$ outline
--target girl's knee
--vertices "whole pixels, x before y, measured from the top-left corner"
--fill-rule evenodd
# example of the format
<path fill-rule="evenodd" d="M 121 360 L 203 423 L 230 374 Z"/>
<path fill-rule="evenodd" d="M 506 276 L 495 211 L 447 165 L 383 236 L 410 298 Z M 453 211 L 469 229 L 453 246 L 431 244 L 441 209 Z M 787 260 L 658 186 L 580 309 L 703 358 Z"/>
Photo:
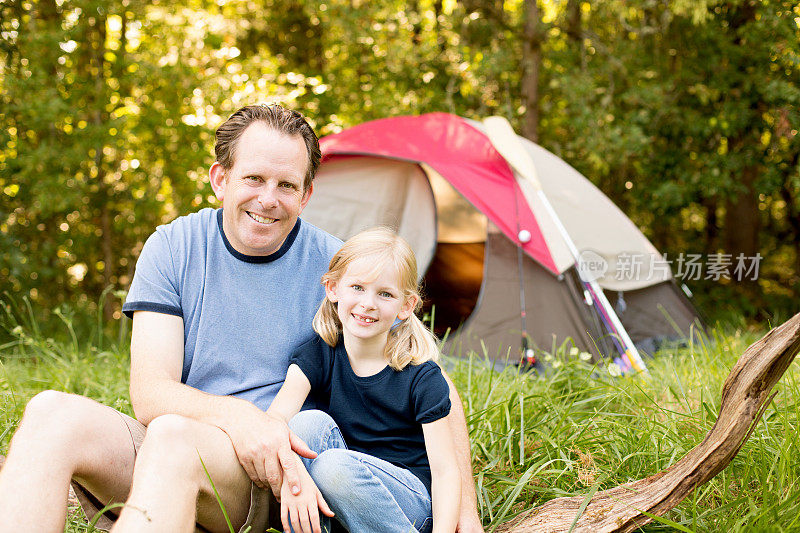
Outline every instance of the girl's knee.
<path fill-rule="evenodd" d="M 311 463 L 309 473 L 321 492 L 327 497 L 338 499 L 353 493 L 351 485 L 355 479 L 355 471 L 359 462 L 347 449 L 331 449 L 323 452 Z"/>
<path fill-rule="evenodd" d="M 291 431 L 301 439 L 307 443 L 316 436 L 330 432 L 336 425 L 330 415 L 319 410 L 307 410 L 300 412 L 291 419 L 288 424 Z"/>

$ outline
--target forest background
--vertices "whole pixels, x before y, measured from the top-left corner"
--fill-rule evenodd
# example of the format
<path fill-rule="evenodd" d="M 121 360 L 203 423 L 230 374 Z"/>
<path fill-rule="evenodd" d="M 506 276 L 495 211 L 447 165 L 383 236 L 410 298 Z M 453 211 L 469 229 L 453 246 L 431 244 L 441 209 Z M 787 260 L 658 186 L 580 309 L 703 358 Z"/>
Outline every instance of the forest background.
<path fill-rule="evenodd" d="M 119 318 L 119 291 L 127 288 L 143 242 L 159 223 L 216 203 L 207 182 L 207 168 L 213 160 L 213 131 L 230 113 L 246 103 L 279 102 L 304 112 L 321 136 L 372 119 L 440 110 L 475 119 L 494 114 L 506 116 L 519 132 L 565 159 L 602 189 L 672 261 L 682 253 L 761 256 L 758 281 L 687 280 L 699 306 L 713 321 L 747 317 L 761 322 L 791 315 L 800 296 L 800 7 L 794 1 L 770 0 L 487 0 L 216 0 L 149 1 L 133 0 L 0 0 L 0 299 L 28 297 L 43 323 L 67 309 Z"/>

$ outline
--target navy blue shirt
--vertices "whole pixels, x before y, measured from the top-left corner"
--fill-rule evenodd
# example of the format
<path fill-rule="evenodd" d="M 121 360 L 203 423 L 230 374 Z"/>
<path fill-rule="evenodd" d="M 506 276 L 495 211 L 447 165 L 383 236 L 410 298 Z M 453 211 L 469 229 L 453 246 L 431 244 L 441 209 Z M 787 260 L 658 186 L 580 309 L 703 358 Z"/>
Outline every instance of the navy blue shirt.
<path fill-rule="evenodd" d="M 450 410 L 449 388 L 437 363 L 430 361 L 415 366 L 409 365 L 402 371 L 396 371 L 388 366 L 373 376 L 360 377 L 353 372 L 342 341 L 333 349 L 318 336 L 298 347 L 293 353 L 290 362 L 298 365 L 311 383 L 311 393 L 321 409 L 329 414 L 338 425 L 349 449 L 368 454 L 409 470 L 423 482 L 430 495 L 431 487 L 431 476 L 421 424 L 430 423 L 446 416 Z"/>

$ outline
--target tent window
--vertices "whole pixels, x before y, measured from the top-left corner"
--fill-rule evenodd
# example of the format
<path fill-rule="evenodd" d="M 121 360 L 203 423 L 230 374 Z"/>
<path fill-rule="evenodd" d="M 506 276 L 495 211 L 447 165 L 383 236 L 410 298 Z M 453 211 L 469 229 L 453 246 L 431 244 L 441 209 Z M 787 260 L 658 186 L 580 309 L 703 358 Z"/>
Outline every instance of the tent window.
<path fill-rule="evenodd" d="M 437 217 L 437 249 L 423 279 L 424 301 L 424 313 L 433 313 L 434 331 L 441 338 L 450 328 L 451 334 L 469 318 L 476 306 L 483 281 L 485 243 L 487 232 L 487 218 L 466 200 L 444 178 L 428 165 L 422 164 L 423 169 L 427 175 L 435 198 Z"/>
<path fill-rule="evenodd" d="M 435 333 L 440 337 L 444 335 L 449 327 L 452 334 L 472 313 L 476 305 L 483 279 L 483 271 L 485 243 L 443 243 L 439 242 L 434 257 L 423 280 L 424 294 L 424 310 L 426 314 L 433 312 Z"/>

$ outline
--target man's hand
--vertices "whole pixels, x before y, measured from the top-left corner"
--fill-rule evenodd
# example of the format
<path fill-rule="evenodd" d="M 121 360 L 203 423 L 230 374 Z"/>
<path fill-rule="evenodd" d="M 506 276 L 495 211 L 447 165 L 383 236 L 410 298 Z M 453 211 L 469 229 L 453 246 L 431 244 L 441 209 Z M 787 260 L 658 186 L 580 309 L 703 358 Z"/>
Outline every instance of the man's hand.
<path fill-rule="evenodd" d="M 485 533 L 479 516 L 475 507 L 464 509 L 462 505 L 462 508 L 456 529 L 456 533 Z"/>
<path fill-rule="evenodd" d="M 281 521 L 285 532 L 294 531 L 294 533 L 321 533 L 319 511 L 332 518 L 334 514 L 328 506 L 319 490 L 307 472 L 302 462 L 295 457 L 295 462 L 298 466 L 298 473 L 302 490 L 295 493 L 290 487 L 286 478 L 282 485 L 279 498 L 281 506 Z"/>
<path fill-rule="evenodd" d="M 290 431 L 285 421 L 262 411 L 253 405 L 243 401 L 240 408 L 230 415 L 222 429 L 227 433 L 231 440 L 240 463 L 255 484 L 264 489 L 270 488 L 277 498 L 281 494 L 284 476 L 290 491 L 296 495 L 301 492 L 301 484 L 298 469 L 298 461 L 292 450 L 303 457 L 315 458 L 316 454 L 300 439 Z"/>

